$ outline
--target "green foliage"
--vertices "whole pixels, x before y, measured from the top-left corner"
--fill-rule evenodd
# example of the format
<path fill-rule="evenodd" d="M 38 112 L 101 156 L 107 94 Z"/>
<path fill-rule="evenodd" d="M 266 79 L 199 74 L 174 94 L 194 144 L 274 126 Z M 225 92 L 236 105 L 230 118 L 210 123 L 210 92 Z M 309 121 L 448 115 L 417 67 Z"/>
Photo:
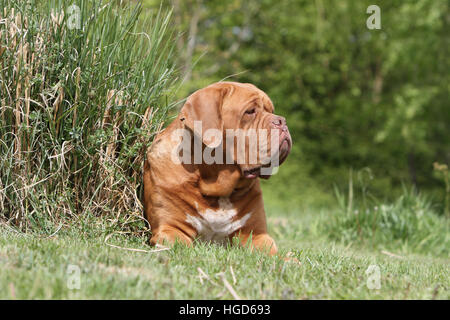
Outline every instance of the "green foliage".
<path fill-rule="evenodd" d="M 292 153 L 280 171 L 299 172 L 300 176 L 290 189 L 292 199 L 310 191 L 304 186 L 314 181 L 313 189 L 331 191 L 334 182 L 344 188 L 348 169 L 370 167 L 375 177 L 371 187 L 377 195 L 391 197 L 398 194 L 402 183 L 412 183 L 425 190 L 437 189 L 442 200 L 443 195 L 440 183 L 432 174 L 432 162 L 449 163 L 450 127 L 448 94 L 450 90 L 448 72 L 450 68 L 449 6 L 447 1 L 423 0 L 397 1 L 377 1 L 381 10 L 381 30 L 370 30 L 366 28 L 367 8 L 372 1 L 338 1 L 328 0 L 306 1 L 255 1 L 179 1 L 173 0 L 176 25 L 183 34 L 178 42 L 179 60 L 186 70 L 186 80 L 180 98 L 207 84 L 230 76 L 234 80 L 253 83 L 267 92 L 274 102 L 276 112 L 286 117 L 294 141 Z M 275 183 L 272 190 L 279 190 L 282 183 Z"/>
<path fill-rule="evenodd" d="M 434 171 L 441 177 L 444 182 L 445 186 L 445 207 L 444 211 L 446 216 L 450 218 L 450 172 L 447 165 L 443 164 L 440 164 L 436 162 L 432 165 L 434 165 Z"/>
<path fill-rule="evenodd" d="M 150 16 L 142 16 L 141 7 L 114 2 L 69 1 L 0 1 L 0 60 L 0 218 L 25 229 L 37 227 L 46 232 L 50 222 L 62 223 L 73 214 L 93 215 L 109 213 L 116 217 L 125 214 L 141 214 L 142 208 L 138 198 L 144 152 L 165 119 L 170 106 L 167 102 L 174 80 L 174 67 L 171 61 L 173 45 L 172 31 L 169 26 L 170 12 L 160 11 Z M 80 16 L 78 29 L 76 15 L 79 11 Z M 69 10 L 71 5 L 76 5 L 79 9 Z"/>

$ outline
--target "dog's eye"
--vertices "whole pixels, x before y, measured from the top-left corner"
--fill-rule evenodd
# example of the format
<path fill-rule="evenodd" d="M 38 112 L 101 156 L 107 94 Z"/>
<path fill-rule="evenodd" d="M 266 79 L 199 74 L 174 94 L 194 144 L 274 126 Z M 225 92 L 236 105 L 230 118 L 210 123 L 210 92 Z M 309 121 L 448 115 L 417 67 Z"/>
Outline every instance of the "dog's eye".
<path fill-rule="evenodd" d="M 245 114 L 249 114 L 250 115 L 255 114 L 256 110 L 255 108 L 250 108 L 252 109 L 247 109 L 249 110 L 245 111 Z"/>

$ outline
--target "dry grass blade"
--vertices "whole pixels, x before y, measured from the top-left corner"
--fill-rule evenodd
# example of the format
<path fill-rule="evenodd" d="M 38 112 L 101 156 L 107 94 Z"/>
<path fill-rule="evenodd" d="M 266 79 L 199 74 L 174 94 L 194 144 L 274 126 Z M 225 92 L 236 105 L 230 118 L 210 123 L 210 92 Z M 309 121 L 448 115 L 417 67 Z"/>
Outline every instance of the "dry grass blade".
<path fill-rule="evenodd" d="M 399 259 L 404 259 L 404 257 L 390 252 L 383 250 L 382 249 L 381 253 L 388 256 Z"/>
<path fill-rule="evenodd" d="M 234 272 L 233 268 L 230 264 L 230 270 L 233 280 L 233 284 L 236 284 L 237 282 Z"/>
<path fill-rule="evenodd" d="M 150 253 L 154 253 L 164 251 L 170 250 L 170 248 L 168 247 L 162 246 L 161 245 L 159 249 L 149 250 L 139 249 L 135 248 L 131 248 L 123 247 L 111 244 L 107 242 L 112 235 L 117 234 L 120 232 L 115 232 L 106 236 L 104 242 L 107 245 L 114 248 L 136 252 Z"/>
<path fill-rule="evenodd" d="M 218 284 L 214 281 L 199 267 L 198 266 L 197 270 L 199 273 L 199 277 L 202 284 L 203 282 L 203 278 L 208 280 L 211 283 L 216 286 L 219 286 L 219 284 Z"/>
<path fill-rule="evenodd" d="M 222 273 L 221 275 L 223 283 L 226 289 L 228 290 L 235 300 L 242 300 L 240 296 L 239 296 L 231 285 L 227 280 L 225 277 L 226 276 Z"/>

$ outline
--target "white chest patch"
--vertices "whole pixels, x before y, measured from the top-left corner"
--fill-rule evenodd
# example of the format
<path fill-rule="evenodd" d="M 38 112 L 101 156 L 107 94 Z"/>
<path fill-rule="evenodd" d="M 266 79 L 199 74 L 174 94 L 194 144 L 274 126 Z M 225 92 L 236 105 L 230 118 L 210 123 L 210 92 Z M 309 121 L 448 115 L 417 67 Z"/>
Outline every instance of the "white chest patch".
<path fill-rule="evenodd" d="M 188 215 L 186 221 L 192 225 L 197 230 L 199 238 L 205 241 L 210 241 L 223 243 L 227 240 L 229 235 L 243 227 L 251 215 L 251 212 L 246 214 L 240 219 L 232 221 L 237 214 L 237 212 L 228 198 L 219 198 L 219 208 L 215 210 L 213 209 L 207 209 L 202 212 L 198 212 L 201 216 L 194 216 Z"/>

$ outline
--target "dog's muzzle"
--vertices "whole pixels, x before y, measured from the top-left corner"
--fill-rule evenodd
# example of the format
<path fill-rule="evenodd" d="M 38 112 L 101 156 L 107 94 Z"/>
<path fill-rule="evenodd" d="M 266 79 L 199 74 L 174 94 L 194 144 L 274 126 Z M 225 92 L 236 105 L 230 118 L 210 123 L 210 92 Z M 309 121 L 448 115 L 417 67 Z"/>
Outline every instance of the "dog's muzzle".
<path fill-rule="evenodd" d="M 285 161 L 291 150 L 292 146 L 292 140 L 284 117 L 274 115 L 270 121 L 270 126 L 271 130 L 279 130 L 278 152 L 276 152 L 274 157 L 278 158 L 278 161 L 276 162 L 277 166 L 281 165 Z M 274 158 L 272 158 L 271 162 L 265 165 L 254 167 L 243 171 L 244 177 L 252 179 L 259 177 L 265 179 L 270 178 L 271 174 L 264 174 L 267 172 L 272 170 L 267 170 L 267 168 L 272 168 L 274 162 Z"/>

